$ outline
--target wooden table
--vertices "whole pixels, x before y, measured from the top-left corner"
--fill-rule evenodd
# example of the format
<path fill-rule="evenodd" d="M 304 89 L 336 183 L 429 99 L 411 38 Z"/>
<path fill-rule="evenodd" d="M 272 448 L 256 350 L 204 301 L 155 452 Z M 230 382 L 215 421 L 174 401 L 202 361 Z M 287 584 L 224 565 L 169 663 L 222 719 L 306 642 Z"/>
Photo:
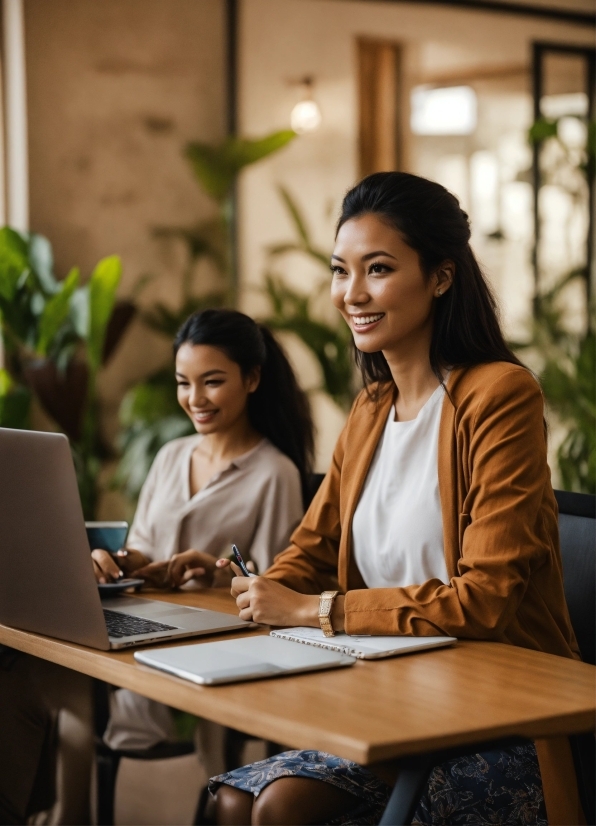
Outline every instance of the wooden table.
<path fill-rule="evenodd" d="M 428 752 L 516 735 L 531 737 L 566 734 L 593 730 L 596 709 L 595 668 L 579 662 L 497 643 L 462 641 L 454 647 L 378 661 L 359 661 L 350 668 L 222 686 L 202 687 L 135 663 L 132 649 L 107 653 L 0 625 L 0 644 L 6 645 L 236 729 L 295 748 L 320 749 L 365 764 L 396 757 Z M 225 590 L 152 595 L 163 600 L 235 613 L 235 604 Z M 215 639 L 211 635 L 170 644 L 186 645 Z M 239 634 L 225 634 L 220 639 Z"/>

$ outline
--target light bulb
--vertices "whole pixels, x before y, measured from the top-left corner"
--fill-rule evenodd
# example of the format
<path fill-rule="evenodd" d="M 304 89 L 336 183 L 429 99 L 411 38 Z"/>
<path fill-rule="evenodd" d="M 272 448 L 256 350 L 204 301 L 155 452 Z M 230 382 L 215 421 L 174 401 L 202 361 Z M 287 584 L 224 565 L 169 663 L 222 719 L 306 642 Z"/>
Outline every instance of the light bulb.
<path fill-rule="evenodd" d="M 291 127 L 296 133 L 301 134 L 315 130 L 319 127 L 322 119 L 320 109 L 315 101 L 309 99 L 298 102 L 292 110 L 290 119 Z"/>

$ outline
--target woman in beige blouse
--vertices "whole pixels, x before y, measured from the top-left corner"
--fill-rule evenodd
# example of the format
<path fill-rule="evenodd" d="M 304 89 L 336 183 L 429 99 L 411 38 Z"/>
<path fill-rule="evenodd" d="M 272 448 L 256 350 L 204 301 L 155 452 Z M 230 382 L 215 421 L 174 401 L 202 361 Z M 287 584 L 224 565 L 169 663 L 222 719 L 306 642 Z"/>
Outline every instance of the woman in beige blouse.
<path fill-rule="evenodd" d="M 197 434 L 172 441 L 160 450 L 143 487 L 126 548 L 115 557 L 98 548 L 92 555 L 98 581 L 113 581 L 124 575 L 142 576 L 153 585 L 176 588 L 192 581 L 197 587 L 230 582 L 229 568 L 218 569 L 216 560 L 228 556 L 233 542 L 260 572 L 269 568 L 274 556 L 286 547 L 291 533 L 303 515 L 303 503 L 313 451 L 313 430 L 307 398 L 298 385 L 289 362 L 269 330 L 242 313 L 230 310 L 208 310 L 193 314 L 180 329 L 174 344 L 178 401 L 195 426 Z M 114 748 L 146 748 L 173 735 L 172 721 L 167 708 L 127 691 L 116 691 L 106 741 Z"/>

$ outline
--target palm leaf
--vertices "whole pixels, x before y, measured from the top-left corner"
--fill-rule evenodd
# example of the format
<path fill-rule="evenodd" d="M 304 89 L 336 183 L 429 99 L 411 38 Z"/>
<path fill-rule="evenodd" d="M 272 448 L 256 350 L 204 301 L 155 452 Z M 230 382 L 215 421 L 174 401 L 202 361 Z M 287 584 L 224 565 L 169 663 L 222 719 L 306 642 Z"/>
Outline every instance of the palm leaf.
<path fill-rule="evenodd" d="M 55 294 L 46 302 L 39 321 L 37 353 L 42 356 L 47 355 L 48 349 L 55 339 L 60 329 L 64 325 L 68 318 L 70 310 L 70 300 L 79 282 L 79 268 L 73 268 Z"/>
<path fill-rule="evenodd" d="M 283 130 L 255 140 L 229 136 L 217 146 L 200 142 L 188 143 L 185 153 L 192 166 L 194 173 L 205 192 L 220 203 L 230 194 L 237 176 L 243 168 L 260 160 L 285 146 L 297 136 L 292 130 Z"/>
<path fill-rule="evenodd" d="M 120 281 L 122 270 L 121 262 L 119 256 L 110 256 L 99 261 L 92 274 L 88 285 L 89 323 L 86 338 L 89 362 L 92 369 L 97 372 L 101 365 L 105 338 L 107 327 L 116 299 L 116 292 Z"/>

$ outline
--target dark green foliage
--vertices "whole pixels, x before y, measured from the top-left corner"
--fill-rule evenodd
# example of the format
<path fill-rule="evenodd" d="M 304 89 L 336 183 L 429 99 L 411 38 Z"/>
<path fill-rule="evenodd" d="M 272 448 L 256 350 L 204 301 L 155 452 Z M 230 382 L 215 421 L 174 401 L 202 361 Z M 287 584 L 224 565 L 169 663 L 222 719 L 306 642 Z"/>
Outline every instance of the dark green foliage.
<path fill-rule="evenodd" d="M 279 278 L 269 275 L 265 279 L 265 291 L 271 302 L 272 314 L 263 320 L 270 329 L 291 332 L 295 334 L 302 340 L 315 356 L 321 368 L 323 379 L 323 388 L 343 410 L 349 410 L 354 397 L 354 371 L 351 344 L 352 338 L 348 327 L 341 321 L 336 327 L 315 319 L 311 308 L 312 296 L 294 291 Z"/>
<path fill-rule="evenodd" d="M 540 290 L 534 300 L 531 342 L 527 345 L 535 351 L 542 362 L 540 376 L 547 403 L 560 422 L 568 429 L 557 453 L 557 459 L 562 482 L 565 489 L 596 494 L 596 349 L 594 309 L 590 286 L 589 266 L 585 265 L 566 274 L 550 290 Z M 568 191 L 575 199 L 594 185 L 596 150 L 596 122 L 579 118 L 586 126 L 586 145 L 578 152 L 571 152 L 561 137 L 560 125 L 563 118 L 551 119 L 539 118 L 529 130 L 529 142 L 540 147 L 543 143 L 555 141 L 559 149 L 557 159 L 548 170 L 543 170 L 543 177 Z M 569 330 L 565 322 L 564 293 L 569 284 L 580 279 L 586 297 L 587 319 L 586 331 L 581 334 Z"/>
<path fill-rule="evenodd" d="M 105 359 L 104 347 L 109 323 L 114 309 L 116 292 L 121 276 L 121 262 L 115 255 L 99 261 L 85 286 L 80 286 L 79 270 L 74 267 L 62 282 L 54 276 L 52 249 L 48 240 L 36 234 L 18 233 L 7 226 L 0 230 L 0 328 L 5 350 L 6 370 L 0 372 L 0 426 L 23 428 L 30 427 L 30 406 L 34 395 L 45 411 L 70 438 L 84 512 L 87 518 L 93 518 L 98 494 L 98 476 L 101 460 L 106 451 L 99 434 L 99 411 L 96 389 L 97 374 Z"/>
<path fill-rule="evenodd" d="M 511 343 L 523 358 L 523 349 L 532 350 L 538 355 L 541 363 L 539 374 L 547 404 L 568 431 L 558 450 L 557 459 L 564 489 L 596 494 L 596 346 L 593 312 L 588 325 L 588 332 L 584 334 L 571 333 L 566 327 L 564 317 L 564 291 L 573 282 L 584 278 L 584 269 L 579 269 L 567 274 L 554 287 L 540 295 L 535 302 L 535 314 L 532 324 L 530 341 L 526 343 Z"/>
<path fill-rule="evenodd" d="M 558 358 L 547 358 L 541 377 L 541 381 L 546 398 L 550 406 L 568 427 L 568 432 L 558 450 L 557 457 L 564 489 L 596 494 L 596 339 L 593 333 L 589 333 L 579 341 L 571 342 L 562 350 Z"/>
<path fill-rule="evenodd" d="M 136 385 L 126 394 L 120 408 L 120 417 L 122 428 L 118 445 L 122 452 L 122 457 L 114 482 L 117 487 L 121 488 L 130 499 L 136 500 L 157 452 L 168 442 L 174 439 L 194 433 L 194 428 L 190 420 L 178 405 L 176 395 L 176 385 L 173 369 L 168 368 L 156 373 L 144 382 Z"/>
<path fill-rule="evenodd" d="M 198 142 L 189 143 L 186 148 L 186 155 L 192 164 L 195 175 L 204 191 L 216 201 L 221 203 L 230 195 L 238 175 L 245 167 L 254 163 L 281 149 L 297 136 L 292 130 L 283 130 L 255 140 L 229 136 L 217 146 Z"/>
<path fill-rule="evenodd" d="M 331 324 L 318 317 L 314 305 L 322 291 L 329 292 L 329 267 L 331 254 L 316 247 L 312 241 L 304 218 L 298 206 L 288 191 L 280 186 L 279 192 L 294 226 L 297 240 L 271 246 L 268 251 L 271 263 L 290 253 L 301 253 L 326 269 L 318 288 L 307 294 L 295 290 L 288 286 L 278 274 L 266 274 L 264 291 L 271 305 L 271 313 L 263 320 L 271 329 L 290 332 L 298 336 L 311 351 L 319 363 L 322 372 L 323 388 L 343 410 L 349 410 L 355 394 L 354 365 L 352 354 L 352 337 L 349 329 L 338 314 L 336 324 Z"/>

